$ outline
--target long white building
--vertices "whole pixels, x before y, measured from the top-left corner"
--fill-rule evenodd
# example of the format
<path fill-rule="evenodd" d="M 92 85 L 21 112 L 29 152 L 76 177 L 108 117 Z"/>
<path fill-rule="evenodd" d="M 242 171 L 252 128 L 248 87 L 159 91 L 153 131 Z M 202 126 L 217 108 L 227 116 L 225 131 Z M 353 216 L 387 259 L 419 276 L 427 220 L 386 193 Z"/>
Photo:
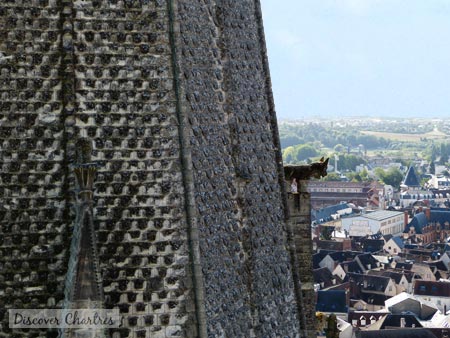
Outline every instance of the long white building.
<path fill-rule="evenodd" d="M 384 235 L 390 234 L 393 235 L 398 235 L 403 232 L 405 225 L 405 217 L 403 212 L 383 210 L 380 210 L 352 217 L 341 218 L 342 229 L 347 230 L 350 236 L 363 236 L 373 234 L 380 232 Z"/>

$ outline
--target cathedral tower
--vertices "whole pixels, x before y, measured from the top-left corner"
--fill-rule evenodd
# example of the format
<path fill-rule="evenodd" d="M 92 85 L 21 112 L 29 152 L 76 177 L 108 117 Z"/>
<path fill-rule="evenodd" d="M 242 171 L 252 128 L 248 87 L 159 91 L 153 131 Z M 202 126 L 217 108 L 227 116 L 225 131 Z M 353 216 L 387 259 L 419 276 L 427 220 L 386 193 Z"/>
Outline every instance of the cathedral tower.
<path fill-rule="evenodd" d="M 63 308 L 68 298 L 93 297 L 106 308 L 119 308 L 124 326 L 109 331 L 110 337 L 299 337 L 302 331 L 288 242 L 287 218 L 281 156 L 267 61 L 259 0 L 4 0 L 0 5 L 0 261 L 0 308 Z M 85 222 L 77 225 L 77 199 L 82 199 L 74 172 L 87 163 L 80 158 L 79 139 L 92 143 L 89 162 L 95 164 L 95 178 L 92 199 L 82 212 Z M 11 330 L 8 326 L 8 314 L 2 309 L 0 337 L 30 337 L 35 331 Z M 59 330 L 39 331 L 33 336 L 56 337 Z M 81 272 L 71 285 L 66 276 L 78 266 Z M 74 258 L 71 243 L 82 251 L 88 259 Z M 77 285 L 95 283 L 82 292 Z M 73 237 L 85 232 L 78 242 Z"/>

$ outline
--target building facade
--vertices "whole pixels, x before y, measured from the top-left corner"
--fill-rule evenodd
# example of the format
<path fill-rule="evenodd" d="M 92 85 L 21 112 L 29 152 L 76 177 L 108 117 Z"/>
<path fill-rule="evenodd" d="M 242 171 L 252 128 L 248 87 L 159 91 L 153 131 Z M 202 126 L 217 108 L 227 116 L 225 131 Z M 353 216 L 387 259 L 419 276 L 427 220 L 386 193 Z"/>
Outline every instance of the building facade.
<path fill-rule="evenodd" d="M 321 209 L 333 205 L 341 203 L 352 203 L 357 206 L 364 207 L 379 207 L 379 197 L 383 191 L 383 187 L 380 183 L 368 182 L 354 182 L 332 181 L 310 181 L 307 186 L 307 190 L 311 195 L 311 204 L 313 209 Z"/>
<path fill-rule="evenodd" d="M 348 231 L 350 236 L 362 236 L 379 233 L 379 232 L 383 235 L 398 235 L 402 234 L 405 227 L 405 217 L 403 212 L 380 210 L 363 214 L 359 216 L 349 217 L 341 219 L 343 229 Z"/>

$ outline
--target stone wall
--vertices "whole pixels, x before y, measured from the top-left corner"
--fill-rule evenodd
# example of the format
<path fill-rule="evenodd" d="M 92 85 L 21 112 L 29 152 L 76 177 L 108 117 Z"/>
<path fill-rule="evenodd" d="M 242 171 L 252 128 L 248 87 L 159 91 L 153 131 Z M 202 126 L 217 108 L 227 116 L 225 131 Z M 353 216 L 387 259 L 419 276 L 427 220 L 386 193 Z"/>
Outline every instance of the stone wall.
<path fill-rule="evenodd" d="M 106 306 L 118 306 L 125 319 L 125 328 L 120 330 L 121 337 L 194 336 L 185 323 L 195 323 L 195 314 L 187 299 L 191 299 L 186 228 L 175 99 L 168 30 L 169 24 L 168 7 L 164 1 L 24 1 L 2 3 L 2 53 L 15 56 L 12 61 L 2 65 L 2 123 L 1 128 L 3 168 L 2 173 L 2 236 L 2 289 L 7 293 L 2 298 L 4 307 L 61 306 L 71 232 L 74 215 L 71 210 L 73 181 L 69 167 L 73 163 L 76 150 L 75 141 L 79 136 L 91 139 L 94 147 L 92 159 L 100 165 L 95 187 L 95 219 Z"/>
<path fill-rule="evenodd" d="M 300 321 L 301 332 L 303 337 L 313 338 L 317 336 L 316 330 L 317 324 L 315 313 L 315 298 L 312 257 L 313 251 L 311 236 L 311 201 L 310 194 L 306 191 L 307 181 L 300 181 L 299 186 L 299 193 L 288 193 L 287 203 L 290 215 L 288 222 L 290 248 L 292 256 L 294 281 L 298 310 L 301 314 Z"/>
<path fill-rule="evenodd" d="M 295 336 L 298 331 L 297 313 L 294 304 L 293 281 L 286 247 L 284 212 L 276 155 L 279 150 L 274 147 L 273 115 L 269 111 L 264 65 L 263 42 L 260 35 L 257 17 L 258 11 L 254 1 L 231 1 L 179 1 L 178 6 L 178 18 L 181 43 L 178 55 L 180 71 L 183 111 L 187 114 L 191 133 L 190 143 L 194 170 L 195 196 L 199 219 L 201 260 L 205 287 L 208 336 L 257 337 Z"/>
<path fill-rule="evenodd" d="M 0 59 L 0 154 L 2 161 L 0 188 L 0 303 L 2 322 L 0 337 L 57 336 L 57 331 L 32 333 L 8 329 L 5 308 L 62 307 L 73 220 L 74 184 L 70 166 L 75 162 L 77 138 L 87 138 L 93 142 L 92 160 L 99 164 L 95 187 L 94 214 L 106 307 L 118 307 L 124 317 L 124 327 L 110 332 L 113 337 L 297 337 L 300 331 L 290 257 L 287 250 L 284 200 L 277 133 L 258 1 L 208 0 L 5 0 L 0 6 L 0 50 L 8 59 Z"/>
<path fill-rule="evenodd" d="M 69 200 L 65 144 L 67 139 L 64 128 L 66 110 L 63 103 L 67 98 L 63 93 L 64 61 L 61 54 L 63 23 L 58 6 L 47 1 L 4 1 L 0 6 L 0 51 L 9 58 L 0 60 L 0 160 L 2 164 L 0 178 L 0 316 L 2 320 L 1 337 L 11 337 L 12 333 L 8 326 L 7 308 L 56 306 L 62 299 L 65 273 L 67 269 L 67 248 L 69 244 Z"/>

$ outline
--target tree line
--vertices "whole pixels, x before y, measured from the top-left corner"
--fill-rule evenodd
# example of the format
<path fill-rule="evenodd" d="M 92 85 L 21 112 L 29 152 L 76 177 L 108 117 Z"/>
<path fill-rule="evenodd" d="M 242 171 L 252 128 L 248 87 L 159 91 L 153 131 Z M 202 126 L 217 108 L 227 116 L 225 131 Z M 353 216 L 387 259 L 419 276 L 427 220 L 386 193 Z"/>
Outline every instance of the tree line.
<path fill-rule="evenodd" d="M 325 126 L 315 123 L 307 123 L 305 124 L 294 124 L 296 125 L 284 124 L 280 125 L 280 138 L 282 150 L 283 149 L 291 146 L 302 145 L 309 143 L 320 142 L 324 147 L 333 148 L 340 143 L 346 147 L 356 147 L 361 145 L 366 149 L 374 149 L 385 148 L 389 146 L 390 142 L 383 138 L 371 135 L 366 135 L 359 132 L 359 131 L 348 128 Z"/>

